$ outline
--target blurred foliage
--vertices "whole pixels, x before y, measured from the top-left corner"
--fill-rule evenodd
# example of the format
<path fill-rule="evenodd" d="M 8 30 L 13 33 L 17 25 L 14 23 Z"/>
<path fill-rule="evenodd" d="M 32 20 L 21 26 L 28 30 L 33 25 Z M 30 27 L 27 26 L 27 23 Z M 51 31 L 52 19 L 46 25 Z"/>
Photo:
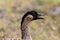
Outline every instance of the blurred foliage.
<path fill-rule="evenodd" d="M 0 0 L 0 9 L 3 13 L 4 12 L 3 14 L 0 12 L 0 38 L 15 38 L 19 39 L 17 38 L 21 39 L 21 32 L 20 27 L 21 23 L 20 25 L 21 21 L 21 20 L 23 16 L 27 11 L 31 10 L 35 10 L 40 13 L 41 13 L 41 12 L 45 14 L 44 19 L 45 20 L 36 20 L 31 22 L 29 26 L 31 26 L 31 33 L 32 31 L 31 35 L 33 39 L 34 40 L 60 40 L 60 11 L 57 13 L 55 15 L 52 9 L 55 7 L 58 6 L 56 7 L 60 7 L 60 0 Z M 52 12 L 50 11 L 52 10 Z M 14 7 L 16 8 L 13 8 Z M 59 8 L 58 9 L 59 11 Z M 2 14 L 2 17 L 1 15 Z M 4 11 L 3 11 L 3 10 L 4 10 Z"/>

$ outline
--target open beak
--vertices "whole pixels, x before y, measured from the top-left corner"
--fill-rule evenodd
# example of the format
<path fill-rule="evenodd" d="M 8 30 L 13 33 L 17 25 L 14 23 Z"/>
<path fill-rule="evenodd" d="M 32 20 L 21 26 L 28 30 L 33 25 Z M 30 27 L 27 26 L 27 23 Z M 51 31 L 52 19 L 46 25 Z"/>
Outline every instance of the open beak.
<path fill-rule="evenodd" d="M 43 13 L 39 13 L 38 15 L 38 19 L 44 19 L 44 14 Z"/>

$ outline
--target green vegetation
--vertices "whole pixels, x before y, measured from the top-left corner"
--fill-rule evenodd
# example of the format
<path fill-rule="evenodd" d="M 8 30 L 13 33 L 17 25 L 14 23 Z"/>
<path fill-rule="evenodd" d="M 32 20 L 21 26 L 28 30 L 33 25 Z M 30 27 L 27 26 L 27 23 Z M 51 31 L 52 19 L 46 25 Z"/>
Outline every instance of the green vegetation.
<path fill-rule="evenodd" d="M 39 21 L 41 20 L 38 20 L 31 22 L 29 26 L 31 26 L 31 30 L 33 30 L 31 32 L 33 33 L 31 33 L 33 40 L 60 40 L 59 36 L 60 38 L 60 13 L 55 14 L 51 13 L 49 13 L 51 12 L 47 10 L 55 7 L 53 6 L 57 6 L 60 7 L 60 0 L 0 0 L 0 9 L 6 10 L 5 11 L 1 17 L 0 18 L 0 38 L 8 37 L 13 38 L 19 38 L 20 40 L 21 34 L 20 29 L 20 25 L 22 17 L 24 14 L 24 12 L 25 14 L 27 10 L 28 11 L 32 9 L 32 10 L 36 10 L 38 12 L 43 12 L 46 16 L 43 17 L 46 19 Z M 12 10 L 12 7 L 16 7 L 16 8 L 15 12 L 10 11 Z M 1 12 L 0 14 L 2 14 Z M 48 11 L 48 12 L 47 13 L 47 11 Z"/>

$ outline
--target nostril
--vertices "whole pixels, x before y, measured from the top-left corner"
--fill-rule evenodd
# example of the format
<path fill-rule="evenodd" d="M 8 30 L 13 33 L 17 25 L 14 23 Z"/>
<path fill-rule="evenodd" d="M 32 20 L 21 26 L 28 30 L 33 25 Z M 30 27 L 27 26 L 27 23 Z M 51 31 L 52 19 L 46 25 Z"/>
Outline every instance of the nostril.
<path fill-rule="evenodd" d="M 38 16 L 44 16 L 46 14 L 40 13 L 39 12 Z"/>

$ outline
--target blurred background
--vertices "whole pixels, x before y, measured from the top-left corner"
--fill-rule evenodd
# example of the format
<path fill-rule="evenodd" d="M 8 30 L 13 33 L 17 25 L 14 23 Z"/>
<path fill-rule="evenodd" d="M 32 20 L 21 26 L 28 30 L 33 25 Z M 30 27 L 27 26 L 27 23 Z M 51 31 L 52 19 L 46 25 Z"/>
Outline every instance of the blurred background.
<path fill-rule="evenodd" d="M 44 20 L 40 20 L 32 21 L 29 26 L 31 27 L 31 35 L 33 39 L 34 40 L 60 40 L 60 0 L 0 0 L 0 40 L 3 38 L 3 39 L 7 38 L 15 38 L 21 40 L 21 32 L 20 27 L 21 23 L 20 25 L 21 21 L 21 20 L 24 14 L 28 11 L 32 10 L 36 10 L 38 12 L 42 12 L 46 15 L 44 17 L 45 19 Z M 9 39 L 5 39 L 7 40 Z"/>

